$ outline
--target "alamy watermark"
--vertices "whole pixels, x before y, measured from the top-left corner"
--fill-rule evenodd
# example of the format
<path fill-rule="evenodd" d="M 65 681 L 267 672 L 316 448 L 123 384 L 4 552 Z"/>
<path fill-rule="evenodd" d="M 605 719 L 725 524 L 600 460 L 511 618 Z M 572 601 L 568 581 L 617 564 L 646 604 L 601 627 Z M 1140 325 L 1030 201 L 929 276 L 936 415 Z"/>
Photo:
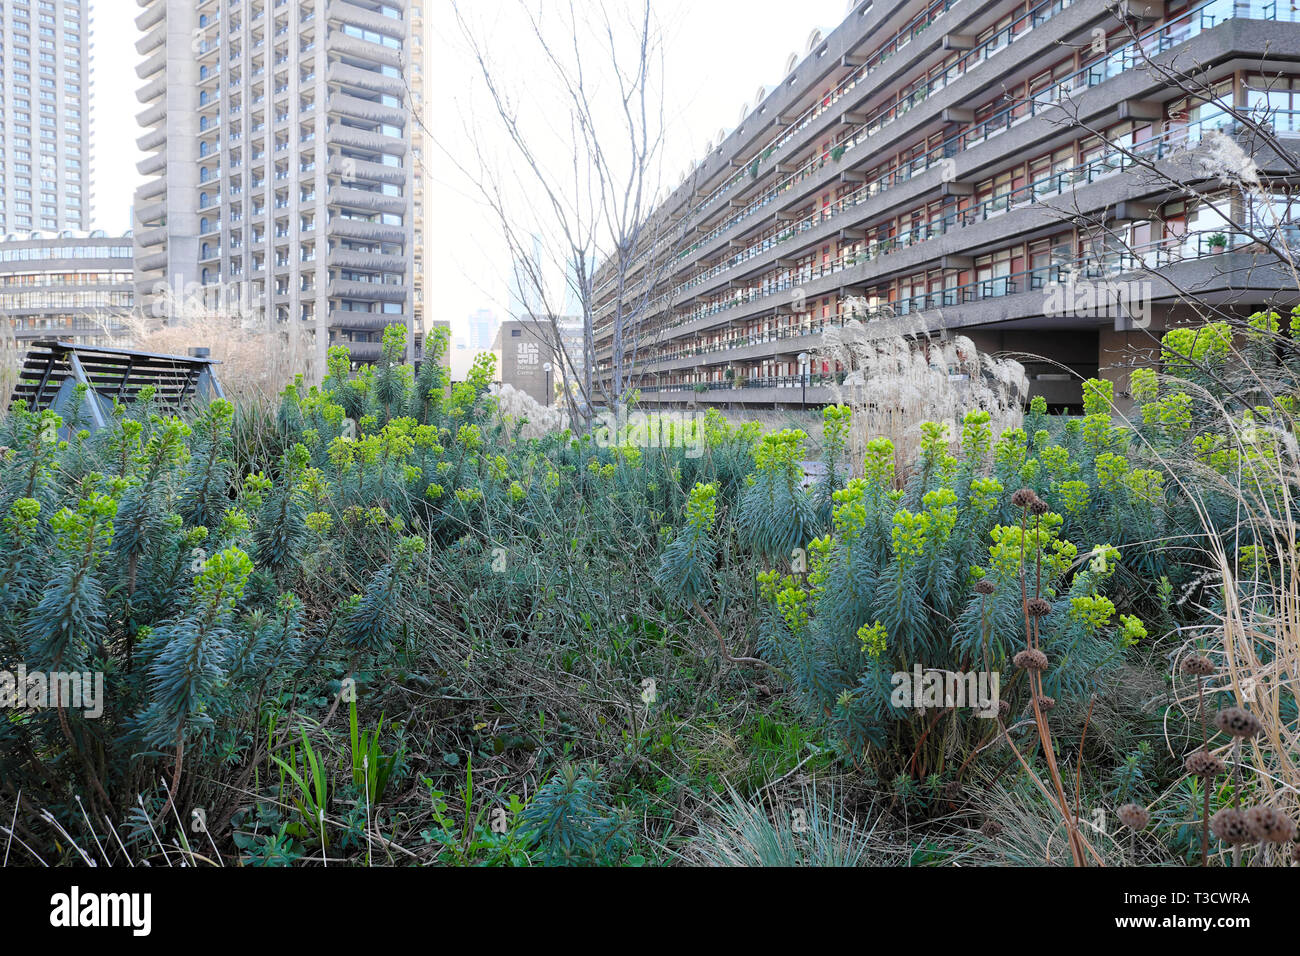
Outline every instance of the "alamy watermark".
<path fill-rule="evenodd" d="M 618 447 L 659 448 L 683 448 L 687 458 L 700 458 L 703 454 L 706 438 L 706 415 L 693 412 L 629 412 L 623 407 L 616 412 L 606 411 L 597 416 L 594 432 L 597 446 L 604 448 Z"/>
<path fill-rule="evenodd" d="M 159 280 L 151 290 L 151 314 L 153 318 L 184 322 L 215 315 L 236 320 L 245 326 L 265 322 L 267 312 L 261 297 L 254 297 L 250 283 L 241 281 L 228 281 L 216 283 L 182 282 L 178 276 L 174 282 Z"/>
<path fill-rule="evenodd" d="M 28 671 L 25 665 L 19 665 L 15 672 L 0 670 L 0 709 L 37 710 L 61 705 L 66 709 L 82 711 L 85 717 L 92 719 L 102 717 L 104 700 L 104 676 L 102 672 Z"/>
<path fill-rule="evenodd" d="M 1070 273 L 1064 282 L 1054 282 L 1047 287 L 1045 314 L 1054 317 L 1089 318 L 1127 318 L 1131 328 L 1140 330 L 1149 328 L 1152 320 L 1152 287 L 1150 282 L 1137 280 L 1082 280 Z"/>
<path fill-rule="evenodd" d="M 923 667 L 917 663 L 911 671 L 893 672 L 891 702 L 895 708 L 924 710 L 932 709 L 967 708 L 975 710 L 980 717 L 992 719 L 998 716 L 1000 696 L 1000 673 L 996 671 L 958 672 Z"/>

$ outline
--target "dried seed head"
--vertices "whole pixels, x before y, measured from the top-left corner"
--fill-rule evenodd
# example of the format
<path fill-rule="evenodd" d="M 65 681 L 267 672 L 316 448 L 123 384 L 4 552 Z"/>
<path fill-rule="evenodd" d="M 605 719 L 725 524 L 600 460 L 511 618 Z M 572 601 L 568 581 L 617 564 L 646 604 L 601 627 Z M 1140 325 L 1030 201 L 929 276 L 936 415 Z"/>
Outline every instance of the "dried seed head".
<path fill-rule="evenodd" d="M 1049 505 L 1040 498 L 1036 497 L 1030 504 L 1029 509 L 1032 515 L 1038 516 L 1042 516 L 1046 514 L 1050 511 Z"/>
<path fill-rule="evenodd" d="M 989 819 L 981 826 L 980 831 L 985 837 L 991 838 L 995 838 L 1003 832 L 1003 826 L 996 821 Z"/>
<path fill-rule="evenodd" d="M 1014 665 L 1019 669 L 1033 671 L 1045 671 L 1049 663 L 1047 656 L 1042 652 L 1036 649 L 1028 649 L 1018 652 L 1013 659 Z"/>
<path fill-rule="evenodd" d="M 1230 707 L 1219 711 L 1215 718 L 1215 724 L 1218 729 L 1234 737 L 1243 738 L 1251 738 L 1263 731 L 1263 726 L 1259 719 L 1248 711 L 1237 707 Z"/>
<path fill-rule="evenodd" d="M 1187 658 L 1182 662 L 1181 669 L 1183 673 L 1194 676 L 1202 677 L 1211 675 L 1215 673 L 1216 669 L 1212 662 L 1207 658 L 1199 655 Z"/>
<path fill-rule="evenodd" d="M 1296 839 L 1296 825 L 1290 818 L 1280 811 L 1268 806 L 1257 806 L 1246 811 L 1246 822 L 1252 836 L 1263 842 L 1286 843 Z"/>
<path fill-rule="evenodd" d="M 941 792 L 942 798 L 950 802 L 956 803 L 962 800 L 964 793 L 964 788 L 959 781 L 950 781 L 943 786 Z"/>
<path fill-rule="evenodd" d="M 1230 845 L 1239 845 L 1252 842 L 1252 837 L 1245 812 L 1231 808 L 1226 808 L 1219 811 L 1211 818 L 1210 828 L 1219 840 Z"/>
<path fill-rule="evenodd" d="M 1052 608 L 1051 603 L 1041 598 L 1032 598 L 1027 603 L 1027 609 L 1028 613 L 1031 617 L 1038 618 L 1047 617 L 1051 612 Z"/>
<path fill-rule="evenodd" d="M 1150 813 L 1143 807 L 1134 803 L 1128 803 L 1118 808 L 1117 814 L 1122 824 L 1135 831 L 1140 831 L 1146 827 L 1150 819 Z"/>
<path fill-rule="evenodd" d="M 1038 498 L 1030 488 L 1021 488 L 1013 494 L 1011 500 L 1013 505 L 1018 508 L 1027 508 Z"/>
<path fill-rule="evenodd" d="M 986 579 L 980 579 L 975 585 L 975 589 L 976 593 L 986 596 L 994 594 L 996 590 L 995 585 Z"/>
<path fill-rule="evenodd" d="M 1010 713 L 1010 705 L 1008 701 L 1000 699 L 998 703 L 998 715 L 999 719 L 1003 719 Z"/>
<path fill-rule="evenodd" d="M 1194 752 L 1185 759 L 1185 768 L 1188 773 L 1196 777 L 1213 778 L 1221 775 L 1227 770 L 1224 762 L 1216 756 L 1203 749 Z"/>
<path fill-rule="evenodd" d="M 1054 709 L 1056 705 L 1055 698 L 1048 695 L 1041 695 L 1037 698 L 1039 709 L 1045 713 Z"/>

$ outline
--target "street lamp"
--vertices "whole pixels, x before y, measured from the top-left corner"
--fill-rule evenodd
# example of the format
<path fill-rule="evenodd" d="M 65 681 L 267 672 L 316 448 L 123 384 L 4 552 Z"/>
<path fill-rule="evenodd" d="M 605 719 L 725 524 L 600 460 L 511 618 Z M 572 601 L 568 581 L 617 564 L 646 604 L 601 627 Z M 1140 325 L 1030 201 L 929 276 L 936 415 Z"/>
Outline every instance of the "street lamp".
<path fill-rule="evenodd" d="M 551 380 L 552 364 L 548 362 L 543 365 L 544 372 L 546 373 L 546 405 L 549 409 L 551 402 Z"/>
<path fill-rule="evenodd" d="M 806 405 L 807 373 L 808 369 L 809 353 L 803 352 L 798 355 L 798 360 L 800 368 L 801 386 L 801 407 Z"/>

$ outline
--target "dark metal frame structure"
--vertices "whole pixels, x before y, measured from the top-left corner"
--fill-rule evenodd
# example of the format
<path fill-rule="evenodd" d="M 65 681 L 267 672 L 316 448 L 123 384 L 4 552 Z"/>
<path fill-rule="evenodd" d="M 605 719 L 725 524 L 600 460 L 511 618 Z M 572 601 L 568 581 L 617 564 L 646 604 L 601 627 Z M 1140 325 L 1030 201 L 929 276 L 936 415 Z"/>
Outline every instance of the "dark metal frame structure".
<path fill-rule="evenodd" d="M 162 409 L 180 414 L 197 403 L 225 397 L 215 371 L 216 361 L 205 357 L 181 356 L 123 349 L 88 346 L 64 341 L 35 342 L 25 358 L 20 378 L 10 401 L 25 400 L 30 411 L 51 409 L 62 415 L 78 383 L 88 386 L 83 426 L 93 431 L 106 425 L 114 402 L 132 403 L 144 387 L 154 386 L 156 400 Z"/>

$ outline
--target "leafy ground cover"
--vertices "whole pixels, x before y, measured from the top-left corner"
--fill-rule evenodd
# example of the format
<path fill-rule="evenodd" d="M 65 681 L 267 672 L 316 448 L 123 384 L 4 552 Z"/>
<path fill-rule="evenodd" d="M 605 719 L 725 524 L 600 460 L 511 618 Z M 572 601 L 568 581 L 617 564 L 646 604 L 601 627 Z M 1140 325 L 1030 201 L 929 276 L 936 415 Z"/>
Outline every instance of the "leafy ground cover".
<path fill-rule="evenodd" d="M 405 368 L 401 329 L 389 329 L 379 365 L 354 372 L 339 349 L 321 387 L 291 386 L 272 410 L 215 401 L 186 421 L 163 413 L 147 391 L 92 435 L 74 406 L 66 419 L 14 405 L 0 423 L 0 671 L 102 674 L 102 714 L 54 692 L 42 708 L 9 707 L 0 721 L 0 810 L 11 861 L 30 864 L 187 858 L 196 863 L 491 865 L 1095 863 L 1287 864 L 1296 850 L 1299 650 L 1295 528 L 1297 348 L 1276 315 L 1260 314 L 1242 331 L 1218 325 L 1165 336 L 1162 373 L 1133 373 L 1133 411 L 1120 415 L 1110 383 L 1089 381 L 1085 416 L 1061 419 L 1032 404 L 1021 426 L 996 433 L 987 411 L 970 410 L 956 429 L 924 424 L 916 459 L 901 464 L 889 439 L 874 439 L 857 461 L 846 452 L 851 409 L 827 408 L 821 435 L 731 425 L 716 412 L 689 423 L 691 441 L 565 431 L 524 438 L 527 423 L 497 406 L 488 358 L 452 389 L 436 361 Z M 996 694 L 967 707 L 942 689 L 927 698 L 925 674 L 997 676 Z M 817 446 L 825 477 L 806 489 L 800 464 Z"/>

